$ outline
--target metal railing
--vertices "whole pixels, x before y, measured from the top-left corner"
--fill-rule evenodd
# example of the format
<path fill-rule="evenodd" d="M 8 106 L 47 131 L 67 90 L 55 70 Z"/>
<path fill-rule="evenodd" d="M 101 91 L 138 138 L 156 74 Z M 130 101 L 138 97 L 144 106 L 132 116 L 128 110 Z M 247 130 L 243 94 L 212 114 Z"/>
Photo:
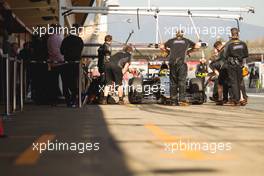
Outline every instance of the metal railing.
<path fill-rule="evenodd" d="M 19 78 L 19 87 L 20 111 L 23 111 L 24 105 L 24 93 L 23 95 L 24 80 L 23 71 L 24 73 L 23 64 L 23 60 L 18 60 L 17 58 L 9 57 L 7 54 L 3 56 L 3 58 L 5 62 L 5 107 L 5 115 L 8 116 L 12 114 L 13 112 L 17 111 L 17 82 Z M 11 79 L 11 76 L 13 76 L 13 79 Z M 19 67 L 19 72 L 17 72 L 18 70 Z M 12 102 L 11 103 L 11 98 L 12 98 Z M 11 95 L 11 91 L 12 89 L 12 93 Z M 10 68 L 14 67 L 13 68 L 13 69 Z"/>
<path fill-rule="evenodd" d="M 5 108 L 5 113 L 3 113 L 7 116 L 11 115 L 18 110 L 23 111 L 24 107 L 24 94 L 26 94 L 26 92 L 24 88 L 26 87 L 25 82 L 26 77 L 24 73 L 26 71 L 24 68 L 24 62 L 23 60 L 19 60 L 16 58 L 11 57 L 6 54 L 3 57 L 4 62 L 2 63 L 5 64 L 5 83 L 4 81 L 5 87 L 5 98 L 4 102 Z M 82 106 L 82 75 L 82 68 L 80 62 L 81 61 L 70 61 L 72 62 L 66 61 L 60 62 L 38 61 L 33 60 L 28 63 L 32 64 L 36 64 L 34 63 L 41 64 L 56 64 L 60 63 L 67 64 L 72 63 L 79 64 L 78 81 L 78 107 L 81 108 Z M 17 106 L 18 104 L 17 98 L 18 98 L 17 94 L 19 93 L 19 110 Z M 18 82 L 19 80 L 19 84 L 17 84 Z"/>

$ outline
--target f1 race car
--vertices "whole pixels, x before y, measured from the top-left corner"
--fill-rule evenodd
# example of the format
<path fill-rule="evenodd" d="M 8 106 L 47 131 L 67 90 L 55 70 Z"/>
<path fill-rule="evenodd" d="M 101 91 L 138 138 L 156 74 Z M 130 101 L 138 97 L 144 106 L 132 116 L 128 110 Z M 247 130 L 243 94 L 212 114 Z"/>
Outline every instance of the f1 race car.
<path fill-rule="evenodd" d="M 161 71 L 158 75 L 154 75 L 151 77 L 143 78 L 145 77 L 135 77 L 130 79 L 129 82 L 129 89 L 128 94 L 129 102 L 133 104 L 138 104 L 148 102 L 150 101 L 163 104 L 170 104 L 170 85 L 169 72 L 168 70 L 164 70 L 162 74 Z M 204 87 L 202 79 L 198 78 L 190 78 L 192 79 L 187 79 L 186 84 L 186 98 L 189 103 L 196 104 L 202 104 L 206 101 L 205 98 L 205 94 Z"/>

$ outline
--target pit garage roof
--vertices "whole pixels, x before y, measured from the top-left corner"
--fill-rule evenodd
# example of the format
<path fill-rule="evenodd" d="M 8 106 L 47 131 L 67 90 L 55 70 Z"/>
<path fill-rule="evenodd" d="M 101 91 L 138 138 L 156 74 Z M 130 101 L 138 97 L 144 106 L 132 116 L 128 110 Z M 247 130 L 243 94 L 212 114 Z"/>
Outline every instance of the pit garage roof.
<path fill-rule="evenodd" d="M 58 23 L 59 18 L 58 7 L 58 0 L 5 0 L 4 2 L 4 6 L 7 11 L 10 9 L 13 15 L 11 16 L 16 16 L 15 21 L 19 21 L 22 25 L 13 25 L 12 30 L 12 32 L 21 32 L 21 27 L 25 26 L 29 29 L 32 29 L 33 27 L 42 26 L 46 26 L 47 24 Z M 74 6 L 92 6 L 94 2 L 94 0 L 66 0 L 66 4 L 71 4 Z M 83 24 L 87 16 L 87 14 L 74 14 L 74 21 L 73 23 Z"/>

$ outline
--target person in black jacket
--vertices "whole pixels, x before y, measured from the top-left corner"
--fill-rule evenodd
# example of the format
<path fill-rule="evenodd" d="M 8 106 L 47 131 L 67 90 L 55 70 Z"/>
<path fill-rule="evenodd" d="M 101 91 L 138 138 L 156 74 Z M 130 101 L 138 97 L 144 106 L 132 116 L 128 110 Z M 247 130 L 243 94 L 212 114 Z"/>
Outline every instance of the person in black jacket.
<path fill-rule="evenodd" d="M 192 41 L 188 39 L 183 37 L 184 33 L 184 32 L 180 30 L 176 32 L 176 37 L 169 40 L 163 45 L 162 44 L 160 49 L 165 50 L 170 52 L 169 56 L 170 78 L 170 87 L 171 105 L 188 106 L 189 104 L 186 100 L 186 86 L 187 72 L 188 72 L 186 60 L 185 58 L 188 50 L 191 49 L 191 50 L 200 48 L 201 47 L 200 43 L 195 43 Z"/>
<path fill-rule="evenodd" d="M 65 73 L 65 77 L 66 82 L 65 84 L 66 88 L 63 90 L 66 90 L 65 94 L 66 102 L 68 107 L 76 107 L 76 103 L 77 103 L 76 99 L 78 91 L 78 84 L 79 68 L 79 64 L 80 63 L 76 62 L 81 60 L 81 56 L 84 45 L 83 40 L 78 36 L 79 26 L 78 24 L 74 24 L 72 28 L 74 32 L 75 31 L 76 31 L 76 35 L 72 33 L 63 40 L 60 48 L 61 52 L 64 57 L 65 61 L 70 62 L 66 64 L 64 69 Z"/>
<path fill-rule="evenodd" d="M 229 91 L 227 75 L 227 67 L 225 63 L 225 59 L 223 57 L 224 46 L 222 42 L 220 41 L 218 41 L 214 43 L 215 60 L 212 61 L 209 66 L 213 71 L 217 77 L 214 81 L 213 97 L 210 97 L 211 100 L 216 102 L 216 105 L 222 105 L 228 102 L 228 97 Z"/>
<path fill-rule="evenodd" d="M 240 40 L 239 39 L 239 31 L 236 27 L 231 29 L 231 34 L 232 36 L 230 40 L 225 46 L 223 55 L 226 61 L 227 65 L 228 79 L 229 85 L 231 92 L 231 104 L 234 105 L 244 105 L 246 104 L 246 100 L 240 100 L 242 99 L 247 97 L 241 97 L 241 90 L 243 81 L 242 72 L 242 68 L 241 66 L 245 58 L 247 58 L 249 54 L 248 53 L 248 49 L 246 43 Z"/>
<path fill-rule="evenodd" d="M 196 67 L 196 73 L 195 71 L 196 77 L 197 77 L 202 79 L 204 83 L 205 77 L 207 75 L 208 71 L 208 67 L 206 61 L 206 59 L 205 58 L 201 58 L 200 61 L 199 65 L 198 63 Z"/>
<path fill-rule="evenodd" d="M 131 54 L 133 50 L 133 49 L 131 46 L 127 45 L 128 46 L 124 46 L 123 51 L 118 52 L 109 59 L 109 63 L 105 65 L 105 73 L 106 85 L 104 89 L 104 97 L 102 103 L 103 104 L 107 104 L 107 98 L 110 91 L 111 90 L 115 90 L 116 86 L 118 87 L 118 92 L 119 100 L 118 104 L 122 105 L 123 103 L 124 105 L 123 94 L 123 82 L 122 84 L 124 74 L 128 71 L 130 65 L 131 59 Z M 114 87 L 113 85 L 114 82 Z"/>
<path fill-rule="evenodd" d="M 32 43 L 30 42 L 25 42 L 23 45 L 23 49 L 19 52 L 19 56 L 18 58 L 22 60 L 23 60 L 23 64 L 25 73 L 26 81 L 26 88 L 27 92 L 30 86 L 31 80 L 31 73 L 32 75 L 30 68 L 30 63 L 29 63 L 31 60 L 33 56 L 33 52 Z"/>
<path fill-rule="evenodd" d="M 109 60 L 111 56 L 112 50 L 111 43 L 112 45 L 112 36 L 110 35 L 106 35 L 105 37 L 105 41 L 103 45 L 101 45 L 98 49 L 98 65 L 99 73 L 102 75 L 104 75 L 105 71 L 105 64 L 109 63 Z"/>

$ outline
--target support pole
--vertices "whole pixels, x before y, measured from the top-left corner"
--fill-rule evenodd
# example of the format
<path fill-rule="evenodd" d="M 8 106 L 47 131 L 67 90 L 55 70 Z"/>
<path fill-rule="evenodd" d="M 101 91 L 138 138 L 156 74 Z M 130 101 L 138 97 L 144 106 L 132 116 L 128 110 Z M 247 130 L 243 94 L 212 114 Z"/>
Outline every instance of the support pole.
<path fill-rule="evenodd" d="M 105 10 L 72 10 L 73 13 L 82 13 L 87 14 L 85 13 L 94 14 L 103 14 L 122 15 L 138 15 L 136 14 L 147 16 L 151 16 L 155 15 L 155 12 L 151 11 L 141 11 L 137 13 L 137 10 L 133 11 L 123 11 Z M 193 17 L 210 18 L 230 19 L 234 20 L 235 19 L 241 19 L 241 15 L 239 14 L 212 14 L 206 13 L 208 14 L 202 13 L 195 13 L 197 14 L 192 14 Z M 187 17 L 189 16 L 188 13 L 184 12 L 164 12 L 162 11 L 158 13 L 161 16 L 172 16 L 183 17 Z"/>
<path fill-rule="evenodd" d="M 79 72 L 78 87 L 78 100 L 79 108 L 83 107 L 82 106 L 82 100 L 81 102 L 82 98 L 81 100 L 82 87 L 82 83 L 81 85 L 82 81 L 82 71 L 81 62 L 79 62 Z"/>
<path fill-rule="evenodd" d="M 151 8 L 151 0 L 148 0 L 148 10 L 152 9 Z"/>
<path fill-rule="evenodd" d="M 195 31 L 198 41 L 201 41 L 200 35 L 194 22 L 192 16 L 191 12 L 190 11 L 188 12 L 190 20 L 194 29 L 195 29 Z M 202 49 L 201 53 L 202 55 L 203 60 L 205 58 L 205 54 L 204 49 Z"/>
<path fill-rule="evenodd" d="M 9 66 L 9 57 L 10 56 L 6 55 L 6 115 L 9 116 L 10 114 L 10 88 L 9 90 L 10 86 L 9 88 L 10 84 L 10 80 L 9 69 L 10 71 Z"/>
<path fill-rule="evenodd" d="M 239 19 L 236 19 L 237 27 L 240 33 L 240 26 Z"/>
<path fill-rule="evenodd" d="M 195 31 L 196 36 L 198 40 L 199 42 L 200 40 L 200 36 L 197 29 L 192 17 L 191 13 L 189 12 L 188 12 L 189 14 L 189 18 Z"/>
<path fill-rule="evenodd" d="M 159 14 L 158 13 L 156 14 L 155 15 L 154 17 L 156 21 L 156 33 L 155 44 L 158 44 L 159 42 Z"/>
<path fill-rule="evenodd" d="M 21 60 L 20 65 L 20 111 L 23 111 L 24 103 L 24 92 L 23 90 L 24 86 L 23 88 L 24 82 L 24 78 L 23 80 L 24 74 L 24 70 L 23 66 L 24 68 L 23 61 L 24 60 Z M 25 86 L 26 88 L 26 83 Z"/>
<path fill-rule="evenodd" d="M 61 27 L 64 27 L 65 25 L 65 19 L 64 19 L 62 7 L 65 6 L 66 6 L 65 0 L 59 0 L 58 4 L 59 2 L 59 11 L 58 9 L 59 17 L 59 23 Z"/>
<path fill-rule="evenodd" d="M 23 95 L 25 98 L 26 99 L 27 99 L 27 95 L 28 91 L 27 82 L 28 81 L 27 78 L 27 74 L 28 74 L 26 69 L 24 69 L 24 60 L 23 63 L 23 83 L 24 87 L 23 88 L 24 90 Z"/>
<path fill-rule="evenodd" d="M 250 13 L 254 13 L 254 8 L 252 7 L 172 7 L 166 6 L 168 7 L 158 7 L 148 5 L 148 6 L 131 7 L 127 6 L 119 7 L 105 7 L 99 6 L 95 7 L 81 6 L 68 6 L 64 5 L 63 7 L 62 5 L 62 9 L 66 11 L 67 10 L 74 10 L 72 11 L 85 10 L 87 14 L 88 13 L 99 10 L 104 11 L 131 11 L 139 9 L 141 11 L 153 11 L 157 9 L 161 11 L 175 11 L 173 12 L 182 11 L 189 11 L 187 10 L 198 12 L 202 11 L 211 12 L 225 12 Z M 148 0 L 149 2 L 147 3 L 150 3 L 150 1 Z"/>
<path fill-rule="evenodd" d="M 14 68 L 13 72 L 14 76 L 13 74 L 13 111 L 16 111 L 16 99 L 17 101 L 16 93 L 16 89 L 17 75 L 17 62 L 16 58 L 14 58 L 13 65 L 13 70 Z"/>

